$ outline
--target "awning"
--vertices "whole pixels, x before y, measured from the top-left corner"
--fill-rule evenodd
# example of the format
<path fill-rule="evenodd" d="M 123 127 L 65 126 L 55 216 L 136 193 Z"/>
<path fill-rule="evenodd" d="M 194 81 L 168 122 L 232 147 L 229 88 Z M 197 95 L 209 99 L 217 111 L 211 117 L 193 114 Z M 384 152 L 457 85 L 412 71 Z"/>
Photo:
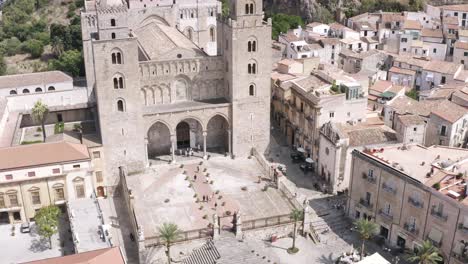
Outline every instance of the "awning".
<path fill-rule="evenodd" d="M 313 160 L 311 158 L 307 158 L 305 161 L 308 163 L 313 163 Z"/>
<path fill-rule="evenodd" d="M 440 243 L 442 239 L 442 234 L 443 236 L 442 232 L 434 228 L 432 228 L 428 236 L 431 240 L 437 243 Z"/>
<path fill-rule="evenodd" d="M 297 151 L 302 153 L 306 153 L 305 152 L 304 148 L 298 148 Z"/>
<path fill-rule="evenodd" d="M 381 97 L 386 98 L 392 98 L 396 96 L 396 94 L 392 92 L 388 91 L 387 91 L 383 93 L 382 92 Z"/>

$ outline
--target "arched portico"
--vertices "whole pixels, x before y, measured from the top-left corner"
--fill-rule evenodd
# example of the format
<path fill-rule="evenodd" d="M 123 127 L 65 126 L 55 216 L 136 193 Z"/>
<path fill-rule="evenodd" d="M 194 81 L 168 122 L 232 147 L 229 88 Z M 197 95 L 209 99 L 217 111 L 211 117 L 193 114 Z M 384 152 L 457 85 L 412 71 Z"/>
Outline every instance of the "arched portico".
<path fill-rule="evenodd" d="M 171 131 L 168 125 L 162 122 L 158 121 L 152 125 L 148 131 L 147 139 L 147 143 L 148 157 L 150 158 L 154 158 L 158 156 L 171 154 Z"/>
<path fill-rule="evenodd" d="M 217 114 L 208 120 L 207 127 L 207 148 L 209 152 L 222 153 L 222 154 L 229 153 L 231 148 L 230 143 L 231 133 L 228 121 L 225 117 L 219 114 Z"/>

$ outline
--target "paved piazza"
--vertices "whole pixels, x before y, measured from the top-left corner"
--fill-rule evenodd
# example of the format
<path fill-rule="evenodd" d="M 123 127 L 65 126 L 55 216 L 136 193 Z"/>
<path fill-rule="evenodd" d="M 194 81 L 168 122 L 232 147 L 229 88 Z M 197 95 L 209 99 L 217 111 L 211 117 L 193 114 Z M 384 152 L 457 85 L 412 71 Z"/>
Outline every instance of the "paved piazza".
<path fill-rule="evenodd" d="M 233 160 L 226 157 L 215 157 L 199 165 L 201 160 L 193 160 L 184 162 L 181 169 L 181 163 L 154 166 L 142 174 L 128 175 L 127 183 L 135 198 L 135 212 L 138 222 L 143 228 L 145 237 L 155 236 L 157 232 L 157 227 L 166 222 L 174 222 L 184 231 L 206 228 L 211 221 L 214 213 L 220 216 L 226 215 L 227 210 L 231 214 L 240 210 L 243 221 L 287 214 L 291 211 L 292 205 L 283 197 L 279 191 L 273 188 L 263 189 L 269 183 L 256 159 L 240 158 Z M 203 196 L 209 197 L 211 201 L 203 202 Z M 263 179 L 260 183 L 259 177 Z"/>

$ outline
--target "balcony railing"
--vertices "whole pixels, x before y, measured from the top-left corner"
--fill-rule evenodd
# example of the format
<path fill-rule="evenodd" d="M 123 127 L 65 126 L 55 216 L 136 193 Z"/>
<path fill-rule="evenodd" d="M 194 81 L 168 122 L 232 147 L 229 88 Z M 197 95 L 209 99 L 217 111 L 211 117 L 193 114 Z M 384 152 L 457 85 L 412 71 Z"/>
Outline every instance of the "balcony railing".
<path fill-rule="evenodd" d="M 360 204 L 365 207 L 370 208 L 374 207 L 372 206 L 374 205 L 365 199 L 361 198 L 359 202 L 359 204 Z"/>
<path fill-rule="evenodd" d="M 439 211 L 434 208 L 432 208 L 431 211 L 431 215 L 445 222 L 446 220 L 447 222 L 448 217 L 447 215 L 440 211 Z"/>
<path fill-rule="evenodd" d="M 395 195 L 397 191 L 396 188 L 393 187 L 388 185 L 385 183 L 382 184 L 382 189 L 387 192 L 391 194 Z"/>
<path fill-rule="evenodd" d="M 366 180 L 370 183 L 376 183 L 376 177 L 372 176 L 369 176 L 367 173 L 363 172 L 362 177 L 362 178 Z"/>
<path fill-rule="evenodd" d="M 380 215 L 390 220 L 393 220 L 393 216 L 392 214 L 381 209 L 380 208 L 379 213 Z"/>
<path fill-rule="evenodd" d="M 415 235 L 418 235 L 419 231 L 414 224 L 404 223 L 404 230 L 405 230 Z"/>
<path fill-rule="evenodd" d="M 423 208 L 424 206 L 424 202 L 416 200 L 416 199 L 412 197 L 408 197 L 408 203 L 409 203 L 415 207 L 419 208 Z"/>

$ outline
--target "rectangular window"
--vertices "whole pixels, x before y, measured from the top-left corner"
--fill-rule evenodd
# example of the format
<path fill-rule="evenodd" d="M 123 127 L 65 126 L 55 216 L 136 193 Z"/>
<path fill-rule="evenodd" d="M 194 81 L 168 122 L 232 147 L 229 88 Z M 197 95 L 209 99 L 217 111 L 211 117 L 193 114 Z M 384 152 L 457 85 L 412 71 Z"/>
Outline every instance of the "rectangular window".
<path fill-rule="evenodd" d="M 99 159 L 100 157 L 100 152 L 98 151 L 94 151 L 93 154 L 93 158 L 95 159 Z"/>
<path fill-rule="evenodd" d="M 96 182 L 100 183 L 103 182 L 103 178 L 102 171 L 97 171 L 95 172 L 96 178 Z"/>
<path fill-rule="evenodd" d="M 443 125 L 441 126 L 440 135 L 442 136 L 446 136 L 447 131 L 447 127 Z"/>
<path fill-rule="evenodd" d="M 454 12 L 454 16 L 458 16 L 458 12 Z"/>
<path fill-rule="evenodd" d="M 446 78 L 447 77 L 443 76 L 441 78 L 441 84 L 445 84 L 446 82 Z"/>
<path fill-rule="evenodd" d="M 58 168 L 54 168 L 53 170 L 52 168 L 52 173 L 55 174 L 59 174 L 60 173 L 60 169 Z"/>
<path fill-rule="evenodd" d="M 18 199 L 16 194 L 9 194 L 8 197 L 10 202 L 10 206 L 18 206 Z"/>
<path fill-rule="evenodd" d="M 334 112 L 330 112 L 329 114 L 330 118 L 334 118 Z"/>
<path fill-rule="evenodd" d="M 84 185 L 80 184 L 75 186 L 76 196 L 78 198 L 84 198 L 85 196 L 85 192 Z"/>
<path fill-rule="evenodd" d="M 371 169 L 369 169 L 368 174 L 369 177 L 373 177 L 374 176 L 373 173 L 374 171 Z"/>
<path fill-rule="evenodd" d="M 34 171 L 30 171 L 29 173 L 28 171 L 28 177 L 32 177 L 36 176 L 35 172 Z"/>
<path fill-rule="evenodd" d="M 64 194 L 64 189 L 62 188 L 56 188 L 55 191 L 55 196 L 56 200 L 63 200 L 65 199 Z"/>
<path fill-rule="evenodd" d="M 433 50 L 434 55 L 436 52 L 437 54 L 437 49 L 435 47 Z"/>
<path fill-rule="evenodd" d="M 402 43 L 406 43 L 407 42 L 407 38 L 402 38 L 401 41 Z"/>
<path fill-rule="evenodd" d="M 13 175 L 12 174 L 8 174 L 6 175 L 5 176 L 5 180 L 12 180 L 13 179 Z"/>
<path fill-rule="evenodd" d="M 32 203 L 33 205 L 37 205 L 41 204 L 40 195 L 39 191 L 33 191 L 35 192 L 31 192 L 31 197 Z"/>
<path fill-rule="evenodd" d="M 468 52 L 464 52 L 464 55 L 465 57 L 468 56 Z"/>
<path fill-rule="evenodd" d="M 72 168 L 80 168 L 80 164 L 76 164 L 72 166 L 74 167 Z"/>
<path fill-rule="evenodd" d="M 417 131 L 417 127 L 414 127 L 413 130 L 414 131 L 416 132 Z"/>

